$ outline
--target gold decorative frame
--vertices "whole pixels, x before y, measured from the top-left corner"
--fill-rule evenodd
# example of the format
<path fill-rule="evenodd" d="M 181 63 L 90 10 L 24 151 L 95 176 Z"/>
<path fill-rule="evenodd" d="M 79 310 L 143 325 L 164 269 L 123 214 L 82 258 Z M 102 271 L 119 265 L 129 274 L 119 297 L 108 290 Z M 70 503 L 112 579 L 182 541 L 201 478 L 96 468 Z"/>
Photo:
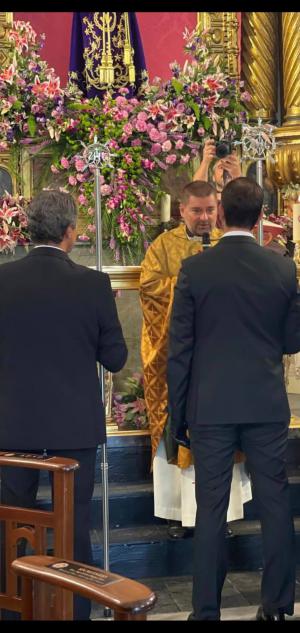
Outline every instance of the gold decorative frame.
<path fill-rule="evenodd" d="M 12 45 L 7 39 L 6 35 L 6 31 L 12 26 L 13 20 L 13 12 L 0 12 L 0 67 L 2 68 L 6 66 L 8 62 L 8 54 L 11 49 Z"/>
<path fill-rule="evenodd" d="M 8 151 L 0 151 L 0 168 L 6 171 L 9 175 L 11 179 L 12 183 L 12 193 L 14 194 L 19 193 L 18 188 L 17 171 L 18 167 L 16 164 L 14 167 L 12 163 L 13 159 L 12 154 Z"/>
<path fill-rule="evenodd" d="M 238 33 L 238 21 L 236 12 L 197 12 L 197 28 L 200 33 L 206 29 L 211 29 L 212 52 L 216 55 L 220 55 L 225 61 L 226 70 L 232 78 L 239 78 L 239 56 Z"/>
<path fill-rule="evenodd" d="M 103 266 L 103 272 L 109 274 L 112 287 L 114 291 L 123 290 L 138 290 L 141 270 L 141 266 Z M 124 430 L 120 431 L 111 417 L 106 419 L 107 427 L 107 434 L 110 435 L 149 435 L 149 430 Z"/>

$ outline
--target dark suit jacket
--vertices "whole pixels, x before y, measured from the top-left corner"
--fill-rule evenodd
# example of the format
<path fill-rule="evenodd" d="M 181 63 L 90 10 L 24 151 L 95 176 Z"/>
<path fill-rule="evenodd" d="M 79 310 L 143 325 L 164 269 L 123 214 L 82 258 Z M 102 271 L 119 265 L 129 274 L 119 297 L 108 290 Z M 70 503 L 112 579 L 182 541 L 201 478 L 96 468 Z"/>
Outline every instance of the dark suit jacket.
<path fill-rule="evenodd" d="M 284 380 L 282 358 L 283 352 L 294 352 L 300 350 L 300 314 L 295 265 L 293 261 L 261 247 L 249 236 L 223 237 L 215 247 L 183 261 L 175 292 L 170 328 L 168 371 L 168 386 L 170 410 L 174 434 L 184 424 L 259 423 L 289 420 L 290 413 Z"/>
<path fill-rule="evenodd" d="M 104 414 L 98 378 L 96 360 L 112 372 L 119 371 L 126 362 L 127 350 L 120 325 L 108 275 L 74 263 L 64 252 L 53 248 L 41 247 L 33 250 L 20 261 L 0 265 L 0 449 L 18 448 L 24 450 L 42 448 L 56 449 L 89 448 L 105 441 Z"/>

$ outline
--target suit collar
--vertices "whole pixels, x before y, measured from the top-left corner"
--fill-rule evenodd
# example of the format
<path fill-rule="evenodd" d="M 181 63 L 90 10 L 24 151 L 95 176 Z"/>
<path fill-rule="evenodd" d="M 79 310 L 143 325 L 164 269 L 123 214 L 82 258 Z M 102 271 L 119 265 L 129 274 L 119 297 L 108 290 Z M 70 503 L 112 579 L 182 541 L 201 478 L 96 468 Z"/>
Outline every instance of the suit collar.
<path fill-rule="evenodd" d="M 227 244 L 236 243 L 246 243 L 251 244 L 258 245 L 257 241 L 250 236 L 246 235 L 229 235 L 225 238 L 226 237 L 220 239 L 219 244 L 223 245 L 229 243 Z"/>
<path fill-rule="evenodd" d="M 68 254 L 64 251 L 60 249 L 56 248 L 50 248 L 46 246 L 42 246 L 38 248 L 34 248 L 28 253 L 27 257 L 36 257 L 40 256 L 45 257 L 43 256 L 54 257 L 59 258 L 65 260 L 69 260 L 69 258 Z"/>

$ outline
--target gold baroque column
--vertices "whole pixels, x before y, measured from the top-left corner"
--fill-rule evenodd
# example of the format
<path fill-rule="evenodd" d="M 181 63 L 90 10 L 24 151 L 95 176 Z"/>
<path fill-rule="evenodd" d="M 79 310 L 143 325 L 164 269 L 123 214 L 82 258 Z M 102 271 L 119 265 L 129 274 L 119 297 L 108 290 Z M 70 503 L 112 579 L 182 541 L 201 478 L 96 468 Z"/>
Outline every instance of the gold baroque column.
<path fill-rule="evenodd" d="M 273 12 L 247 12 L 243 14 L 242 23 L 242 78 L 245 82 L 245 88 L 251 95 L 251 100 L 249 103 L 248 108 L 251 120 L 260 117 L 265 121 L 269 121 L 275 118 L 276 108 L 277 79 L 276 75 L 277 41 L 277 26 L 278 14 Z"/>
<path fill-rule="evenodd" d="M 300 183 L 300 66 L 299 62 L 300 56 L 300 12 L 282 12 L 282 65 L 283 83 L 284 121 L 282 127 L 277 129 L 274 134 L 278 144 L 275 156 L 275 163 L 268 161 L 267 168 L 271 178 L 280 186 L 290 183 Z"/>
<path fill-rule="evenodd" d="M 300 12 L 286 12 L 282 14 L 282 29 L 283 51 L 283 73 L 284 93 L 285 125 L 291 124 L 300 124 L 300 68 L 299 64 L 300 46 Z"/>
<path fill-rule="evenodd" d="M 238 22 L 236 12 L 197 12 L 197 28 L 200 33 L 205 29 L 211 29 L 211 35 L 212 51 L 216 56 L 219 55 L 224 58 L 226 70 L 232 78 L 237 78 L 239 75 L 239 68 L 238 61 L 239 57 L 238 38 Z"/>
<path fill-rule="evenodd" d="M 8 61 L 8 54 L 11 49 L 12 45 L 7 39 L 6 35 L 6 31 L 12 26 L 13 18 L 13 13 L 9 12 L 0 12 L 0 67 L 6 66 Z"/>

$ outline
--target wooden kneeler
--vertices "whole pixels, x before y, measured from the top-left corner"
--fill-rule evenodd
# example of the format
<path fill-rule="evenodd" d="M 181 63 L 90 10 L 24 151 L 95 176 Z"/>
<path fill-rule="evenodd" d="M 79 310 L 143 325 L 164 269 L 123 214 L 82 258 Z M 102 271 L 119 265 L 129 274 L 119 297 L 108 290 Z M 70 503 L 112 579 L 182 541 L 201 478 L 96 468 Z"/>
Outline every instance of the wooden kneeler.
<path fill-rule="evenodd" d="M 115 620 L 146 620 L 148 611 L 153 607 L 157 599 L 155 593 L 143 584 L 103 570 L 74 561 L 56 557 L 40 556 L 26 556 L 15 559 L 12 564 L 12 568 L 16 574 L 22 576 L 22 620 L 73 620 L 72 612 L 62 611 L 60 606 L 56 601 L 55 588 L 59 587 L 73 592 L 96 602 L 113 610 Z"/>
<path fill-rule="evenodd" d="M 52 511 L 48 511 L 0 505 L 0 521 L 4 522 L 5 536 L 5 592 L 0 593 L 0 608 L 19 612 L 23 612 L 22 598 L 18 592 L 17 578 L 11 567 L 11 563 L 17 556 L 17 548 L 19 539 L 26 539 L 30 544 L 36 554 L 47 554 L 47 528 L 53 528 L 54 540 L 53 551 L 56 556 L 73 558 L 74 472 L 80 467 L 77 461 L 67 458 L 60 458 L 24 453 L 17 453 L 10 451 L 0 451 L 0 466 L 30 468 L 49 471 L 53 472 L 53 492 Z M 57 593 L 57 601 L 60 605 L 61 610 L 69 614 L 72 607 L 72 593 L 60 590 Z"/>

